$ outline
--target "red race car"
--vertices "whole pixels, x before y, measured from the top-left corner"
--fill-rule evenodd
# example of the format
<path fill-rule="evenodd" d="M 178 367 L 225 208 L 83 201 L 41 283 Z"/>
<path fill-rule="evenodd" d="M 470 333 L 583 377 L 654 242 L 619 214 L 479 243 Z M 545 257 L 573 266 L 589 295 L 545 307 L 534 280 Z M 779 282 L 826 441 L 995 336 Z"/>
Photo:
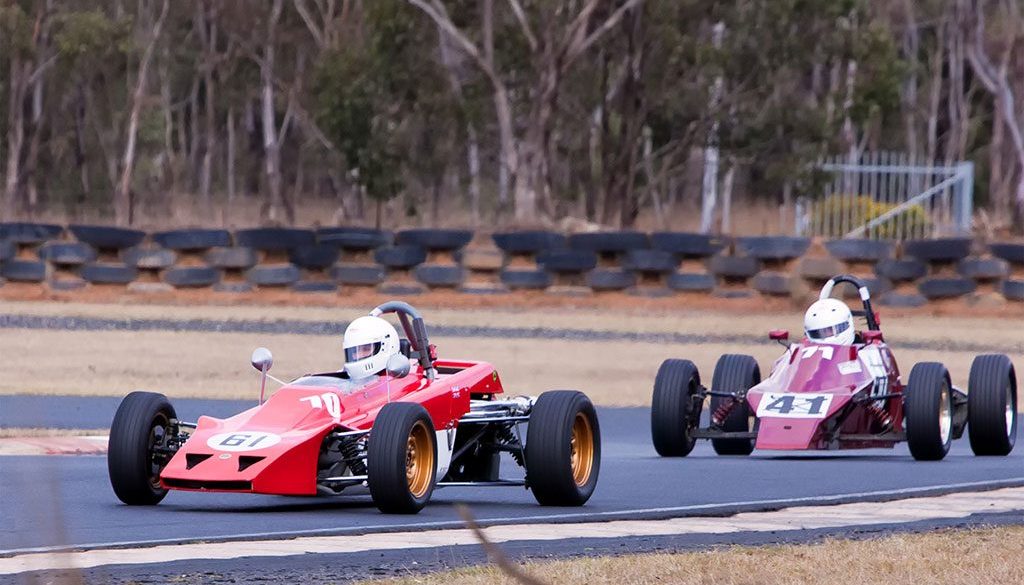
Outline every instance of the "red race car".
<path fill-rule="evenodd" d="M 387 513 L 416 513 L 428 502 L 436 486 L 527 486 L 541 505 L 581 506 L 590 498 L 598 479 L 601 449 L 599 424 L 593 404 L 582 392 L 553 390 L 534 397 L 506 397 L 497 372 L 489 363 L 438 359 L 420 314 L 405 302 L 391 301 L 351 323 L 345 333 L 346 368 L 342 371 L 307 375 L 285 384 L 264 403 L 261 389 L 260 405 L 224 420 L 203 416 L 194 424 L 180 421 L 165 395 L 136 391 L 122 399 L 110 431 L 108 466 L 112 487 L 120 500 L 129 505 L 157 505 L 169 490 L 236 492 L 288 495 L 338 495 L 345 489 L 365 485 L 379 509 Z M 500 479 L 500 454 L 504 452 L 525 469 L 525 480 Z M 260 347 L 253 353 L 253 366 L 262 372 L 262 389 L 272 362 L 270 352 Z M 405 334 L 404 340 L 381 315 L 396 312 Z"/>
<path fill-rule="evenodd" d="M 1017 382 L 1013 364 L 1006 355 L 980 355 L 972 362 L 967 393 L 953 386 L 946 368 L 938 362 L 916 363 L 905 384 L 890 347 L 885 342 L 865 284 L 853 276 L 839 275 L 828 281 L 805 316 L 805 339 L 787 345 L 788 331 L 774 330 L 768 336 L 787 347 L 763 382 L 757 362 L 749 355 L 723 355 L 716 364 L 710 388 L 703 387 L 697 367 L 689 360 L 669 359 L 662 363 L 655 379 L 652 408 L 652 441 L 661 456 L 689 455 L 697 439 L 710 439 L 715 452 L 721 455 L 749 455 L 755 448 L 774 450 L 821 450 L 863 448 L 889 448 L 905 440 L 915 460 L 940 460 L 946 456 L 952 441 L 967 431 L 975 455 L 1007 455 L 1012 451 L 1017 433 Z M 857 288 L 864 309 L 852 312 L 843 301 L 830 298 L 834 285 L 847 282 Z M 710 398 L 709 424 L 701 426 L 701 411 L 706 398 Z M 862 333 L 855 330 L 853 317 L 864 317 L 867 327 Z"/>

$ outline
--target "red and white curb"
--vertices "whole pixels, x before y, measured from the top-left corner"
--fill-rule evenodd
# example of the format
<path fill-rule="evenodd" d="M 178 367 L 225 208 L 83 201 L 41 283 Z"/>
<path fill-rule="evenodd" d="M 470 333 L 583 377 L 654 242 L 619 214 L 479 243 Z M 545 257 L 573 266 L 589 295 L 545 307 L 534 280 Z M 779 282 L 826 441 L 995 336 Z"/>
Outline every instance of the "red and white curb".
<path fill-rule="evenodd" d="M 869 502 L 822 506 L 799 506 L 768 512 L 742 513 L 727 517 L 693 517 L 651 521 L 620 521 L 556 524 L 529 524 L 494 526 L 485 529 L 488 539 L 497 543 L 520 541 L 548 541 L 585 538 L 618 538 L 696 534 L 722 534 L 744 532 L 766 532 L 897 524 L 927 520 L 958 519 L 981 513 L 1004 513 L 1020 511 L 1024 521 L 1024 486 L 981 492 L 969 492 L 882 502 Z M 198 559 L 234 559 L 248 557 L 282 557 L 321 553 L 337 554 L 479 544 L 472 532 L 465 528 L 408 532 L 375 533 L 360 535 L 302 537 L 272 540 L 215 542 L 66 552 L 21 554 L 0 559 L 0 575 L 24 573 L 28 571 L 82 569 L 110 565 L 146 564 Z"/>
<path fill-rule="evenodd" d="M 49 455 L 84 455 L 103 454 L 107 453 L 108 435 L 90 435 L 88 436 L 45 437 L 18 437 L 0 438 L 0 456 L 9 456 L 13 455 L 24 456 Z"/>

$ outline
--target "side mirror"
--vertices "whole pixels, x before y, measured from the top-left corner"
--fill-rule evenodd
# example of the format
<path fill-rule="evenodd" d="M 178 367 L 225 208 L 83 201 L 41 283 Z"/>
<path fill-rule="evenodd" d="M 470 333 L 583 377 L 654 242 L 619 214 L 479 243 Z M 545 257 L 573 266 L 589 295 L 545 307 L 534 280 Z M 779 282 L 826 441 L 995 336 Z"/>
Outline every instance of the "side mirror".
<path fill-rule="evenodd" d="M 396 378 L 404 378 L 410 373 L 410 359 L 400 354 L 395 354 L 390 357 L 386 365 L 386 371 L 389 376 Z"/>
<path fill-rule="evenodd" d="M 789 334 L 788 330 L 777 329 L 769 331 L 769 339 L 777 341 L 785 341 L 789 339 Z"/>
<path fill-rule="evenodd" d="M 862 333 L 863 338 L 865 342 L 869 344 L 872 343 L 879 342 L 883 340 L 883 333 L 879 330 L 867 330 Z"/>
<path fill-rule="evenodd" d="M 259 347 L 253 351 L 251 358 L 251 365 L 257 370 L 261 372 L 269 371 L 273 363 L 273 358 L 269 349 L 263 347 Z"/>

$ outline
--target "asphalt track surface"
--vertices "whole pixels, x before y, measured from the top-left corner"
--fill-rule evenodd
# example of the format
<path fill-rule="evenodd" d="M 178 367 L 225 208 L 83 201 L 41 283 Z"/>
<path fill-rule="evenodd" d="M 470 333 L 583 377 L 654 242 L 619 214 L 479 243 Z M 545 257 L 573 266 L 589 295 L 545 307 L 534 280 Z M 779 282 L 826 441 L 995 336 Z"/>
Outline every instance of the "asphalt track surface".
<path fill-rule="evenodd" d="M 174 331 L 317 335 L 342 335 L 349 322 L 344 321 L 324 322 L 298 320 L 128 319 L 0 314 L 0 329 L 33 329 L 79 331 Z M 669 332 L 671 333 L 614 331 L 590 328 L 560 328 L 428 325 L 430 335 L 450 337 L 517 339 L 558 339 L 596 341 L 615 341 L 689 344 L 700 343 L 744 344 L 749 343 L 763 343 L 764 335 Z M 989 344 L 951 340 L 919 341 L 908 340 L 897 343 L 902 348 L 986 353 L 985 352 L 1016 354 L 1024 353 L 1024 339 Z"/>
<path fill-rule="evenodd" d="M 652 518 L 733 513 L 738 511 L 774 509 L 791 505 L 893 499 L 900 497 L 1024 484 L 1024 448 L 1007 457 L 973 457 L 966 439 L 955 442 L 949 456 L 942 462 L 914 462 L 903 444 L 895 449 L 820 453 L 761 452 L 749 457 L 718 457 L 705 441 L 686 459 L 657 458 L 649 439 L 649 411 L 643 408 L 598 409 L 604 443 L 600 482 L 591 501 L 583 508 L 550 508 L 537 506 L 531 494 L 521 488 L 446 488 L 435 491 L 432 503 L 416 516 L 380 515 L 366 494 L 331 498 L 299 498 L 255 495 L 173 492 L 159 506 L 146 508 L 121 506 L 110 489 L 104 456 L 1 457 L 0 467 L 0 555 L 24 550 L 112 546 L 138 543 L 267 538 L 307 534 L 339 534 L 451 527 L 462 527 L 452 503 L 466 503 L 482 524 Z M 213 401 L 176 401 L 181 418 L 192 418 Z M 109 406 L 102 398 L 78 412 L 84 416 Z M 94 417 L 71 426 L 97 428 Z M 10 409 L 4 406 L 2 426 L 9 426 Z M 60 402 L 61 397 L 40 398 L 39 404 Z M 507 476 L 514 477 L 515 465 L 505 462 Z M 3 397 L 1 404 L 10 405 L 11 397 Z M 239 403 L 221 404 L 227 410 Z"/>

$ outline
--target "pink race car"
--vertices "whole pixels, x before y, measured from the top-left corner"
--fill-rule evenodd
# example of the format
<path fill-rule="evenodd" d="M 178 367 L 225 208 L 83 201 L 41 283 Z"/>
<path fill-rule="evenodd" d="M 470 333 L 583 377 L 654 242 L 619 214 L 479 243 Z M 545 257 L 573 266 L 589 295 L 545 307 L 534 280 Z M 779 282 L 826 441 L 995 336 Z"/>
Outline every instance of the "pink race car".
<path fill-rule="evenodd" d="M 967 393 L 952 385 L 947 369 L 939 362 L 917 363 L 904 383 L 891 349 L 885 342 L 865 284 L 853 276 L 839 275 L 828 281 L 805 316 L 805 339 L 787 345 L 788 331 L 772 330 L 768 336 L 786 346 L 786 351 L 775 363 L 768 378 L 762 381 L 758 364 L 750 355 L 724 354 L 716 364 L 710 389 L 703 386 L 697 367 L 689 360 L 669 359 L 662 364 L 655 378 L 652 409 L 652 439 L 661 456 L 687 456 L 698 439 L 709 439 L 719 455 L 749 455 L 755 448 L 774 450 L 820 450 L 891 447 L 905 440 L 915 460 L 940 460 L 947 454 L 952 440 L 961 437 L 966 427 L 975 455 L 1008 455 L 1013 448 L 1017 432 L 1017 380 L 1011 359 L 1001 354 L 979 355 L 972 362 Z M 844 302 L 830 298 L 834 285 L 846 282 L 857 288 L 864 309 L 852 312 Z M 706 398 L 711 398 L 709 424 L 701 427 L 701 412 Z M 867 330 L 856 331 L 853 317 L 864 317 Z"/>

